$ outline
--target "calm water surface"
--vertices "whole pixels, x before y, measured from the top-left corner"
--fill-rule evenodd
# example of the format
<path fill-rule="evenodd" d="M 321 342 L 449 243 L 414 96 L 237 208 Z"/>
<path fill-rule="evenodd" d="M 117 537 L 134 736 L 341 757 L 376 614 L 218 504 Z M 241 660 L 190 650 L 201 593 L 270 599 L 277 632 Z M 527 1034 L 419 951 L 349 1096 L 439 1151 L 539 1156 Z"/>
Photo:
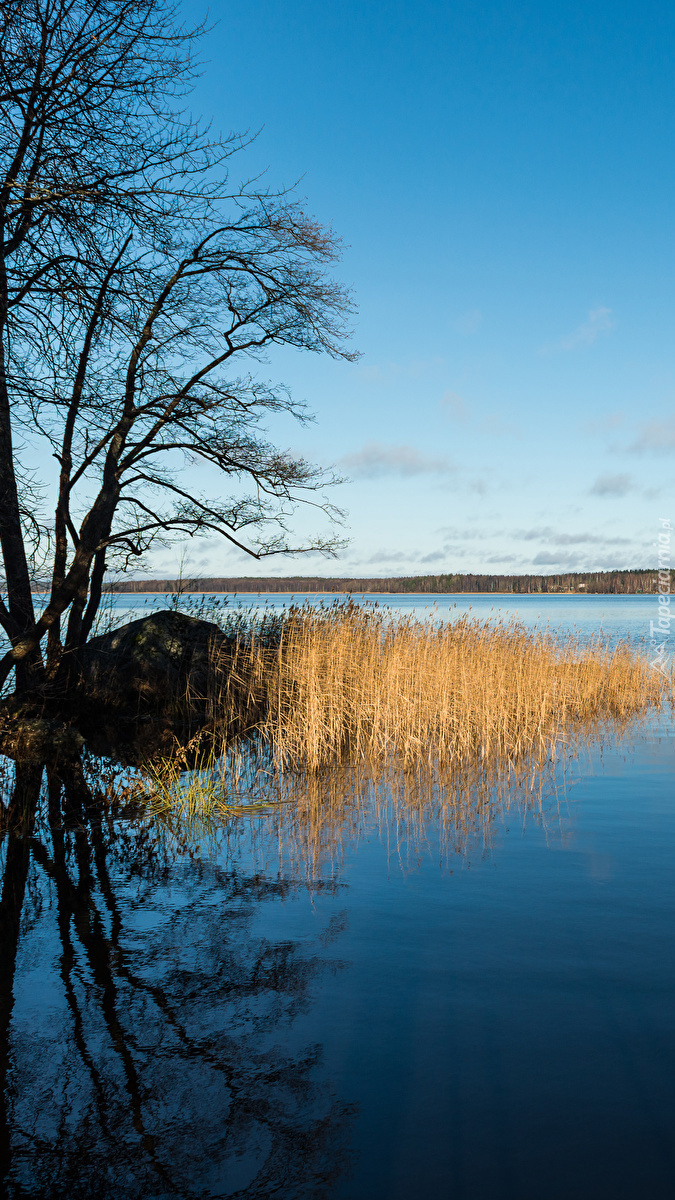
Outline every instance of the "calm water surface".
<path fill-rule="evenodd" d="M 396 613 L 413 614 L 423 619 L 452 619 L 465 614 L 482 619 L 519 621 L 530 627 L 548 627 L 563 632 L 579 631 L 585 637 L 625 638 L 636 646 L 650 644 L 650 623 L 659 621 L 657 597 L 648 595 L 512 595 L 476 594 L 403 595 L 371 594 L 351 597 L 358 602 L 375 603 Z M 293 603 L 328 604 L 348 597 L 335 594 L 251 594 L 221 595 L 213 598 L 232 608 L 253 608 L 279 610 Z M 166 594 L 144 596 L 122 595 L 110 597 L 117 618 L 132 619 L 156 608 L 166 608 L 172 598 Z M 183 597 L 183 604 L 199 602 L 201 596 Z"/>
<path fill-rule="evenodd" d="M 539 795 L 455 811 L 443 789 L 420 808 L 412 780 L 396 802 L 382 786 L 335 807 L 323 822 L 316 811 L 280 812 L 231 824 L 214 844 L 181 853 L 132 823 L 37 831 L 31 843 L 3 842 L 6 912 L 18 904 L 25 874 L 20 933 L 14 962 L 11 920 L 4 926 L 0 1065 L 6 1074 L 0 1141 L 10 1197 L 329 1197 L 342 1200 L 574 1200 L 673 1198 L 675 1187 L 675 767 L 672 719 L 663 715 L 623 739 L 610 738 L 557 768 Z"/>

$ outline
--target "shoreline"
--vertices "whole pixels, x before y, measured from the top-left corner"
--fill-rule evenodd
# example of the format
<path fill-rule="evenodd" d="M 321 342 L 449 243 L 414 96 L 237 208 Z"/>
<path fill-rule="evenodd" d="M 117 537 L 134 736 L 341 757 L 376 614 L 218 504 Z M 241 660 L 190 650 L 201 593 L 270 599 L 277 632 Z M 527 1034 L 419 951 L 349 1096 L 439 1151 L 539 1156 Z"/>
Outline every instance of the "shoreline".
<path fill-rule="evenodd" d="M 264 589 L 253 591 L 213 589 L 184 590 L 181 594 L 185 596 L 218 595 L 247 596 L 275 595 L 280 596 L 392 596 L 412 598 L 421 597 L 429 598 L 479 596 L 485 597 L 502 596 L 517 598 L 532 596 L 548 598 L 558 596 L 597 597 L 620 596 L 632 596 L 649 597 L 657 595 L 657 591 L 615 592 L 595 592 L 586 590 L 533 592 L 493 591 L 424 592 L 378 591 L 358 591 L 352 590 L 341 592 L 334 590 L 323 591 L 319 590 L 303 591 L 297 589 L 288 591 Z M 172 591 L 141 591 L 116 588 L 102 592 L 103 596 L 166 596 L 168 600 L 177 593 Z M 50 595 L 49 590 L 41 591 L 33 590 L 31 595 L 38 596 Z"/>

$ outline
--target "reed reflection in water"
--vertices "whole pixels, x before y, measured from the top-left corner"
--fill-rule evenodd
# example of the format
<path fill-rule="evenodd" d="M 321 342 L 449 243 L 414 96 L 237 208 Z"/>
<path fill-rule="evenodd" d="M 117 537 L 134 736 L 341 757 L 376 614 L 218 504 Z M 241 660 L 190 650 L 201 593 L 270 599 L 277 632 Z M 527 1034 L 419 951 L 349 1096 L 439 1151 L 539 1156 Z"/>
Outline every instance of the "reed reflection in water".
<path fill-rule="evenodd" d="M 538 1129 L 543 1163 L 535 1186 L 522 1184 L 499 1125 L 500 1093 L 480 1081 L 486 1052 L 475 1030 L 504 987 L 489 928 L 519 939 L 533 906 L 565 894 L 565 882 L 548 860 L 535 878 L 510 867 L 504 912 L 465 900 L 484 886 L 473 869 L 470 893 L 449 890 L 449 873 L 494 860 L 507 868 L 505 830 L 521 826 L 562 845 L 575 816 L 574 788 L 588 754 L 630 752 L 636 726 L 612 722 L 560 747 L 556 756 L 444 772 L 428 764 L 337 767 L 318 774 L 277 775 L 270 810 L 182 826 L 174 810 L 149 819 L 92 803 L 91 773 L 21 768 L 15 782 L 24 802 L 41 789 L 32 830 L 3 840 L 2 984 L 3 1154 L 9 1196 L 154 1196 L 313 1197 L 410 1196 L 418 1176 L 428 1197 L 597 1196 L 597 1171 L 592 1188 L 560 1192 L 552 1169 L 572 1110 L 563 1088 L 547 1138 Z M 537 1026 L 557 1013 L 548 993 L 548 935 L 555 947 L 558 930 L 539 921 L 535 957 L 530 959 L 520 1007 L 519 958 L 512 959 L 501 1036 L 492 1028 L 494 1060 L 523 1053 L 509 1023 Z M 536 1092 L 541 1071 L 516 1072 L 516 1105 Z M 560 1004 L 567 1013 L 580 968 L 571 958 Z M 587 1059 L 570 1060 L 582 1108 Z M 527 1122 L 512 1132 L 518 1162 L 529 1145 Z M 477 1162 L 474 1117 L 483 1112 L 483 1157 Z M 398 879 L 418 881 L 410 888 L 389 884 L 387 862 Z M 539 967 L 548 1009 L 537 1004 Z M 468 969 L 462 960 L 462 938 L 472 945 Z M 567 910 L 556 901 L 556 919 L 565 924 Z M 575 901 L 575 879 L 565 899 Z"/>
<path fill-rule="evenodd" d="M 341 851 L 375 826 L 400 851 L 418 854 L 431 823 L 451 856 L 478 839 L 487 844 L 495 815 L 511 805 L 543 810 L 546 789 L 541 771 L 496 779 L 394 770 L 376 778 L 370 771 L 340 768 L 322 776 L 290 777 L 265 817 L 182 827 L 172 812 L 159 819 L 123 819 L 94 801 L 95 763 L 46 771 L 36 764 L 15 768 L 13 809 L 34 812 L 33 827 L 22 836 L 6 835 L 3 842 L 1 1048 L 3 1077 L 0 1146 L 8 1195 L 52 1197 L 104 1196 L 326 1196 L 347 1166 L 353 1106 L 337 1097 L 320 1068 L 321 1046 L 298 1044 L 291 1029 L 308 1009 L 319 980 L 345 966 L 326 952 L 342 931 L 339 913 L 331 916 L 314 946 L 284 938 L 274 941 L 251 932 L 256 910 L 299 892 L 339 897 Z M 238 864 L 242 843 L 247 842 L 246 866 Z M 547 781 L 555 789 L 556 771 L 551 763 Z"/>

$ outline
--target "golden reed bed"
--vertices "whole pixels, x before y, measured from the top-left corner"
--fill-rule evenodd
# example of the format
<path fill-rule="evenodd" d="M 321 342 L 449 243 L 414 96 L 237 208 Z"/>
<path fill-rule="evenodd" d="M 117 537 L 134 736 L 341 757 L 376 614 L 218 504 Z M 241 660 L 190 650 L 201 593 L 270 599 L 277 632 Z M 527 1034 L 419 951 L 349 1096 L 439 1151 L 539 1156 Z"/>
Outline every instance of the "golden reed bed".
<path fill-rule="evenodd" d="M 237 640 L 226 661 L 214 664 L 214 687 L 210 702 L 214 727 L 253 731 L 280 768 L 317 772 L 338 761 L 375 761 L 392 757 L 404 766 L 422 761 L 444 763 L 497 756 L 512 760 L 555 743 L 570 724 L 586 718 L 627 717 L 662 701 L 673 685 L 626 645 L 609 646 L 570 635 L 562 639 L 547 631 L 532 632 L 517 624 L 504 624 L 467 618 L 435 623 L 346 602 L 321 609 L 294 608 L 282 619 L 274 640 L 265 636 L 264 619 Z"/>
<path fill-rule="evenodd" d="M 172 755 L 155 759 L 141 772 L 140 791 L 145 809 L 203 841 L 223 817 L 260 813 L 277 804 L 285 830 L 296 829 L 291 840 L 306 843 L 303 858 L 318 860 L 326 846 L 335 844 L 337 830 L 386 795 L 406 820 L 436 811 L 453 842 L 489 828 L 496 814 L 516 805 L 544 808 L 543 794 L 554 793 L 561 754 L 571 760 L 599 739 L 626 735 L 634 719 L 673 696 L 672 681 L 625 645 L 610 646 L 571 635 L 562 639 L 549 632 L 467 618 L 434 624 L 369 606 L 340 603 L 324 608 L 301 607 L 284 614 L 249 614 L 214 661 L 208 703 L 210 727 Z"/>

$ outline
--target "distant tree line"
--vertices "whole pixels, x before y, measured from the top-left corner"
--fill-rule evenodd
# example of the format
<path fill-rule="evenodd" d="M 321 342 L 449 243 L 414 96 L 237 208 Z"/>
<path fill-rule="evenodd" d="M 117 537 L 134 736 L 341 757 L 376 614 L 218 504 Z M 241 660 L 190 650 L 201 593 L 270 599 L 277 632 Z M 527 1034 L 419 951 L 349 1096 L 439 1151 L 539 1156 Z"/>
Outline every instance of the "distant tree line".
<path fill-rule="evenodd" d="M 630 594 L 649 593 L 657 590 L 656 569 L 641 569 L 604 572 L 568 573 L 552 575 L 494 575 L 452 574 L 389 578 L 254 577 L 166 580 L 122 580 L 111 584 L 108 590 L 119 593 L 174 593 L 178 591 L 212 593 L 412 593 L 488 593 L 543 594 L 577 592 L 591 594 Z"/>

